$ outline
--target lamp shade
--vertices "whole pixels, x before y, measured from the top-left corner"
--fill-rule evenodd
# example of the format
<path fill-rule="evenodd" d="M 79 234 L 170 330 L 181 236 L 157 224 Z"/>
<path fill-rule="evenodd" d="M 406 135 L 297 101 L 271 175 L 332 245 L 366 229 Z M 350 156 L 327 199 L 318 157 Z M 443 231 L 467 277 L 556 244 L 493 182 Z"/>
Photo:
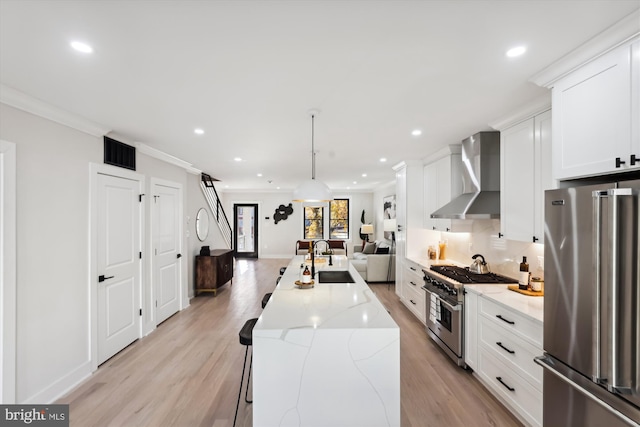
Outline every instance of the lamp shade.
<path fill-rule="evenodd" d="M 364 234 L 372 234 L 374 233 L 374 229 L 372 224 L 363 224 L 361 227 L 361 233 Z"/>
<path fill-rule="evenodd" d="M 328 202 L 333 200 L 332 192 L 327 185 L 322 182 L 315 179 L 310 179 L 302 182 L 293 192 L 293 202 Z"/>
<path fill-rule="evenodd" d="M 384 219 L 384 225 L 383 223 L 384 231 L 389 232 L 395 232 L 397 227 L 397 220 L 394 218 L 390 219 Z"/>

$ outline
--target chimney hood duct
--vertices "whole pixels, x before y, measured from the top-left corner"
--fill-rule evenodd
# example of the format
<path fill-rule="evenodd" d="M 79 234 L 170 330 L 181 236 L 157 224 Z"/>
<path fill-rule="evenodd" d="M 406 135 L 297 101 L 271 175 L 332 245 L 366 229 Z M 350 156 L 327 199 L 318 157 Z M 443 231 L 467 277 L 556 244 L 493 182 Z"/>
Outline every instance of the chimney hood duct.
<path fill-rule="evenodd" d="M 500 133 L 496 131 L 490 132 L 480 132 L 462 141 L 462 151 L 461 156 L 463 164 L 463 193 L 444 206 L 431 214 L 431 218 L 466 219 L 500 219 Z"/>

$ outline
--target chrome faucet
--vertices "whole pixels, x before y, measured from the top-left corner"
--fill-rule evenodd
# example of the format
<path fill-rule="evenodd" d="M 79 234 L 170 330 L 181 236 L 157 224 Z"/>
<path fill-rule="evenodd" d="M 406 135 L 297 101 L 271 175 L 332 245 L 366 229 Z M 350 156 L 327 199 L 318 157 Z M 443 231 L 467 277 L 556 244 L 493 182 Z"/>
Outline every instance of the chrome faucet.
<path fill-rule="evenodd" d="M 314 249 L 317 244 L 321 242 L 325 242 L 327 246 L 327 252 L 329 252 L 329 265 L 331 266 L 333 265 L 332 260 L 332 251 L 329 244 L 328 240 L 322 239 L 318 240 L 312 240 L 310 244 L 311 262 L 312 260 L 311 272 L 312 278 L 315 279 L 315 253 Z"/>

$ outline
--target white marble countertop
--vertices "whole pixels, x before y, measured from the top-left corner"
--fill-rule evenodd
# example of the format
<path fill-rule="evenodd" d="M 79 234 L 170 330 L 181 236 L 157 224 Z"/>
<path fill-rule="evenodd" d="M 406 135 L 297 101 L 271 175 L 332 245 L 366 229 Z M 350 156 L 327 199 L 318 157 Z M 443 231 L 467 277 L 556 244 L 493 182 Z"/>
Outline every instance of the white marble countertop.
<path fill-rule="evenodd" d="M 449 259 L 443 259 L 445 260 L 440 259 L 432 260 L 425 257 L 405 257 L 410 261 L 415 263 L 427 269 L 428 269 L 433 265 L 454 265 L 462 267 L 466 267 L 471 263 L 464 265 L 459 262 Z"/>
<path fill-rule="evenodd" d="M 292 260 L 253 329 L 253 425 L 268 426 L 387 426 L 400 427 L 400 329 L 346 257 L 333 256 L 333 267 L 326 263 L 316 264 L 317 270 L 348 270 L 356 283 L 316 283 L 313 288 L 300 289 L 295 286 L 304 258 L 300 255 Z"/>
<path fill-rule="evenodd" d="M 526 316 L 542 324 L 544 317 L 544 296 L 529 296 L 509 290 L 506 285 L 494 285 L 465 285 L 465 290 L 471 292 L 478 294 L 490 299 L 506 307 L 517 311 Z"/>
<path fill-rule="evenodd" d="M 300 266 L 304 261 L 304 256 L 296 256 L 291 261 L 254 328 L 254 333 L 263 330 L 285 330 L 305 328 L 322 329 L 363 328 L 399 328 L 359 274 L 351 264 L 346 256 L 333 255 L 333 267 L 325 263 L 316 263 L 316 280 L 314 288 L 300 289 L 295 285 L 295 281 L 299 280 Z M 318 283 L 317 274 L 318 270 L 348 270 L 356 283 Z"/>

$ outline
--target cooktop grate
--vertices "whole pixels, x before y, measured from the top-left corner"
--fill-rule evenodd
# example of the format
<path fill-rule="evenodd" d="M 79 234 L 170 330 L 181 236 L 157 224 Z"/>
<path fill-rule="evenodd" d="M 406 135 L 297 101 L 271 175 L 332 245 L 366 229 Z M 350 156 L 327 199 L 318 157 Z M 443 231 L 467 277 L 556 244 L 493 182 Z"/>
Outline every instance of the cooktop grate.
<path fill-rule="evenodd" d="M 431 266 L 431 270 L 432 270 L 444 276 L 464 284 L 472 284 L 476 283 L 481 284 L 501 283 L 508 284 L 517 283 L 517 280 L 513 279 L 493 273 L 480 274 L 471 272 L 466 268 L 450 265 L 438 265 L 436 266 Z"/>

